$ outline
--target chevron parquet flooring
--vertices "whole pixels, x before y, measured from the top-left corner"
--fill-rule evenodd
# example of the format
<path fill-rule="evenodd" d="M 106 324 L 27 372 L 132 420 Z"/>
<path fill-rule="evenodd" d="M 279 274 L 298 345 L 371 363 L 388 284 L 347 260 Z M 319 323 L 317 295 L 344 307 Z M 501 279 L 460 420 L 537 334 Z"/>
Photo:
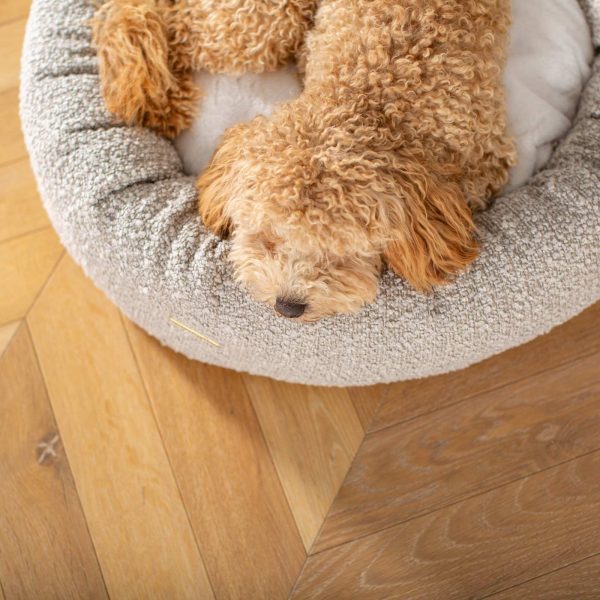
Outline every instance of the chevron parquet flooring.
<path fill-rule="evenodd" d="M 483 599 L 599 600 L 600 588 L 600 303 L 546 336 L 460 372 L 424 380 L 370 388 L 332 389 L 289 385 L 189 361 L 162 346 L 123 317 L 64 252 L 41 206 L 20 132 L 17 107 L 18 65 L 28 1 L 4 0 L 0 6 L 0 438 L 0 600 L 68 598 L 265 600 L 352 599 L 452 600 Z"/>

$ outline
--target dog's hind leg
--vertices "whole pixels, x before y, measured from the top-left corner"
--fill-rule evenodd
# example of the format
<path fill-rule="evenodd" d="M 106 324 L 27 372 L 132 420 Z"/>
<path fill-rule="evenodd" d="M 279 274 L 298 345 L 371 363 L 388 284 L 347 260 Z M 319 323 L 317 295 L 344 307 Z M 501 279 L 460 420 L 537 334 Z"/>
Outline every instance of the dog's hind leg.
<path fill-rule="evenodd" d="M 92 22 L 94 40 L 98 50 L 99 67 L 102 92 L 107 108 L 125 122 L 149 127 L 171 139 L 191 124 L 196 108 L 199 92 L 193 84 L 191 71 L 172 46 L 169 30 L 170 3 L 165 0 L 108 0 L 97 12 Z"/>

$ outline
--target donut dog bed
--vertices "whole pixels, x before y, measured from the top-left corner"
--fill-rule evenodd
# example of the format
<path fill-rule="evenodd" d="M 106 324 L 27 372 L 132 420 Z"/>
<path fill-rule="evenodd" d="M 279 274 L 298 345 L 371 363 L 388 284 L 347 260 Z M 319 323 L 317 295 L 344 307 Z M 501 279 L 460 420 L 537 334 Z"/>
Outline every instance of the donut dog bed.
<path fill-rule="evenodd" d="M 201 225 L 197 210 L 194 177 L 185 174 L 174 145 L 151 131 L 117 124 L 107 112 L 100 96 L 96 57 L 87 23 L 95 8 L 84 0 L 34 0 L 28 25 L 22 64 L 21 115 L 26 141 L 44 204 L 64 245 L 92 279 L 126 315 L 165 344 L 195 360 L 294 382 L 329 385 L 361 385 L 422 377 L 461 368 L 536 337 L 572 317 L 600 298 L 600 59 L 596 58 L 572 128 L 558 145 L 544 169 L 519 188 L 498 199 L 489 210 L 476 216 L 483 252 L 467 274 L 426 296 L 415 292 L 402 280 L 388 271 L 382 275 L 380 292 L 375 302 L 354 315 L 341 315 L 308 325 L 277 317 L 269 307 L 255 303 L 234 281 L 227 258 L 228 242 L 212 235 Z M 581 0 L 597 47 L 600 43 L 600 0 Z"/>

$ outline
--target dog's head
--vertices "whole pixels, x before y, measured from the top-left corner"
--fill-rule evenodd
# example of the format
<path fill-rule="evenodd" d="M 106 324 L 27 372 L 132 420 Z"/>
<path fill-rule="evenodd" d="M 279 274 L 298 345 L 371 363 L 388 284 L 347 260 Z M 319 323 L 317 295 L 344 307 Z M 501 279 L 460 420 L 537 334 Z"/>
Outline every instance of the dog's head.
<path fill-rule="evenodd" d="M 239 279 L 258 300 L 268 303 L 284 316 L 310 322 L 335 313 L 353 312 L 375 299 L 381 267 L 385 262 L 415 288 L 424 291 L 443 282 L 475 259 L 477 250 L 471 214 L 456 185 L 448 182 L 448 173 L 428 165 L 418 156 L 390 150 L 376 152 L 368 149 L 369 143 L 360 145 L 361 132 L 324 127 L 304 115 L 299 124 L 291 124 L 289 119 L 267 120 L 261 117 L 230 129 L 199 182 L 201 216 L 207 227 L 220 234 L 232 233 L 232 250 L 230 256 Z"/>

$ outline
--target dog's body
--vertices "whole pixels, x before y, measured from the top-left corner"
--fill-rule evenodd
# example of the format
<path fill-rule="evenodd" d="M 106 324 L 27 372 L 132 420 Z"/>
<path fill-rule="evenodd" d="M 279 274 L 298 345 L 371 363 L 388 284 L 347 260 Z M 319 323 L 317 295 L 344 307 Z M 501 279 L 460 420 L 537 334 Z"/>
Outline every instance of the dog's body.
<path fill-rule="evenodd" d="M 299 64 L 305 71 L 304 90 L 298 99 L 281 105 L 269 120 L 262 117 L 230 129 L 199 182 L 201 214 L 206 225 L 217 232 L 233 231 L 232 259 L 239 277 L 259 299 L 268 302 L 284 315 L 310 321 L 335 313 L 354 311 L 375 297 L 382 258 L 417 289 L 426 290 L 459 272 L 478 256 L 471 210 L 482 206 L 503 186 L 516 153 L 507 132 L 501 77 L 510 15 L 509 0 L 321 0 L 312 30 L 306 36 L 306 44 L 288 43 L 289 54 L 300 48 Z M 289 39 L 305 35 L 314 4 L 306 1 L 301 19 L 294 19 Z M 243 0 L 248 5 L 288 5 L 275 1 Z"/>

